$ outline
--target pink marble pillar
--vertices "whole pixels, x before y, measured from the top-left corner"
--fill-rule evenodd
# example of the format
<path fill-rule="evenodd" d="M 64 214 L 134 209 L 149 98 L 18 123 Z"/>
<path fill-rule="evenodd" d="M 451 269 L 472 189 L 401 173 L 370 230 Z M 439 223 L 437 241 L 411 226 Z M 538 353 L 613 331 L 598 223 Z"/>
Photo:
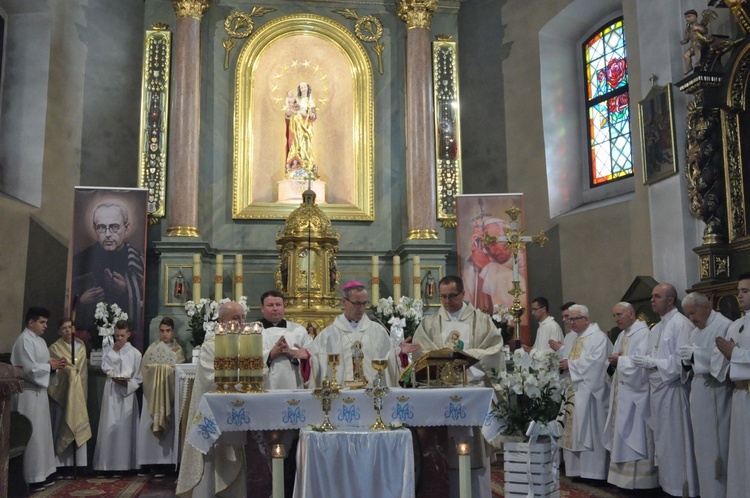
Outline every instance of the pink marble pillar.
<path fill-rule="evenodd" d="M 210 5 L 210 0 L 172 0 L 177 19 L 175 30 L 172 69 L 172 77 L 173 87 L 169 147 L 170 155 L 168 172 L 166 213 L 169 221 L 167 236 L 199 237 L 198 222 L 199 141 L 200 137 L 200 22 L 203 14 Z"/>
<path fill-rule="evenodd" d="M 407 66 L 406 70 L 407 110 L 406 136 L 407 150 L 406 164 L 407 186 L 407 211 L 409 227 L 408 239 L 437 239 L 435 161 L 436 163 L 435 149 L 432 82 L 432 66 L 430 32 L 431 17 L 437 5 L 437 0 L 401 0 L 398 6 L 399 17 L 407 24 Z"/>

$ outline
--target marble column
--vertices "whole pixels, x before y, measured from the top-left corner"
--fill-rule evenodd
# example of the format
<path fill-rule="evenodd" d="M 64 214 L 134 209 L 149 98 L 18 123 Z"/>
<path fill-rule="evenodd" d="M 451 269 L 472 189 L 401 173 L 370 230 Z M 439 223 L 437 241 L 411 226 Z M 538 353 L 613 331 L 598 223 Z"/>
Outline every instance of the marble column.
<path fill-rule="evenodd" d="M 407 25 L 406 105 L 407 109 L 406 137 L 407 149 L 406 167 L 407 181 L 407 210 L 409 229 L 408 240 L 429 239 L 437 239 L 436 196 L 435 165 L 436 161 L 433 107 L 432 63 L 430 33 L 430 20 L 439 0 L 400 0 L 398 7 L 398 15 Z"/>
<path fill-rule="evenodd" d="M 167 216 L 169 224 L 167 235 L 182 237 L 199 237 L 198 222 L 199 141 L 200 137 L 200 24 L 202 16 L 209 6 L 211 0 L 172 0 L 177 19 L 175 29 L 172 69 L 173 88 L 169 142 L 170 160 L 168 171 L 167 194 Z"/>

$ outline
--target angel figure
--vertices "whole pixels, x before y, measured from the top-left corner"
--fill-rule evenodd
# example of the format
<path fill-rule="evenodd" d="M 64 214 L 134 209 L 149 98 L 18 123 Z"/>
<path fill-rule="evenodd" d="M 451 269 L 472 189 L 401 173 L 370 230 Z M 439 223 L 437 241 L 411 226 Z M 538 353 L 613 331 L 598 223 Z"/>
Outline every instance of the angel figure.
<path fill-rule="evenodd" d="M 689 44 L 690 46 L 684 54 L 684 62 L 685 74 L 687 74 L 695 68 L 700 68 L 707 49 L 712 40 L 709 34 L 708 25 L 712 21 L 716 20 L 718 16 L 715 11 L 708 9 L 703 10 L 701 14 L 702 17 L 700 23 L 698 20 L 698 14 L 696 10 L 690 9 L 685 12 L 684 16 L 687 22 L 685 30 L 685 37 L 679 42 L 683 45 Z"/>

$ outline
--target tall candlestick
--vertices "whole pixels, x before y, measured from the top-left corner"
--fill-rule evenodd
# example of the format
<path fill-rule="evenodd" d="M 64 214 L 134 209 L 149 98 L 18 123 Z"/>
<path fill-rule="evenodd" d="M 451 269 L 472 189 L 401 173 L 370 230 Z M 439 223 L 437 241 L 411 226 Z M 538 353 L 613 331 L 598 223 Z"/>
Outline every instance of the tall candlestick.
<path fill-rule="evenodd" d="M 215 300 L 218 301 L 223 298 L 223 254 L 216 254 L 216 263 L 215 286 Z"/>
<path fill-rule="evenodd" d="M 393 256 L 393 299 L 397 302 L 401 297 L 401 280 L 400 257 L 398 256 Z"/>
<path fill-rule="evenodd" d="M 460 498 L 471 498 L 471 465 L 470 448 L 469 443 L 458 443 L 459 474 L 459 494 Z M 531 487 L 532 483 L 529 484 Z"/>
<path fill-rule="evenodd" d="M 235 300 L 238 301 L 243 294 L 244 273 L 243 272 L 243 258 L 242 254 L 237 254 L 235 257 L 235 287 L 234 292 Z"/>
<path fill-rule="evenodd" d="M 421 299 L 421 275 L 420 256 L 416 255 L 413 258 L 413 299 Z"/>
<path fill-rule="evenodd" d="M 372 271 L 371 298 L 373 305 L 377 305 L 379 298 L 379 257 L 377 256 L 372 256 Z"/>
<path fill-rule="evenodd" d="M 193 274 L 192 297 L 193 301 L 196 303 L 200 300 L 201 296 L 200 294 L 201 286 L 201 259 L 200 254 L 193 254 Z"/>
<path fill-rule="evenodd" d="M 285 453 L 281 444 L 277 444 L 273 446 L 272 457 L 272 498 L 284 498 L 285 495 L 284 490 L 284 459 Z"/>

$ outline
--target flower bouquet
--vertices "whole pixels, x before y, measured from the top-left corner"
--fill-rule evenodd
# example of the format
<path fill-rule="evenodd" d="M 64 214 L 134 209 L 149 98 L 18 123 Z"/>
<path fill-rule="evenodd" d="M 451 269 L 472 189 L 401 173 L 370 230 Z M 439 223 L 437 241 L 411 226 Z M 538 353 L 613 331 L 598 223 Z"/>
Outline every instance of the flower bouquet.
<path fill-rule="evenodd" d="M 495 326 L 500 332 L 503 338 L 504 344 L 508 346 L 513 335 L 513 327 L 514 317 L 508 308 L 506 308 L 499 304 L 495 304 L 491 310 L 487 308 L 481 310 L 490 316 Z"/>
<path fill-rule="evenodd" d="M 403 295 L 396 304 L 392 297 L 382 298 L 378 301 L 377 306 L 373 307 L 372 313 L 375 320 L 383 325 L 390 333 L 391 341 L 398 352 L 400 349 L 400 343 L 405 339 L 412 337 L 423 318 L 423 301 L 420 299 L 413 299 Z"/>
<path fill-rule="evenodd" d="M 193 347 L 200 346 L 204 341 L 206 337 L 215 334 L 219 316 L 219 308 L 223 304 L 232 300 L 227 297 L 218 301 L 202 298 L 196 303 L 191 300 L 186 302 L 184 307 L 189 319 L 188 326 L 192 336 L 191 343 Z M 243 308 L 246 314 L 248 309 L 246 296 L 241 296 L 238 302 Z"/>
<path fill-rule="evenodd" d="M 115 324 L 119 321 L 129 319 L 128 314 L 121 309 L 117 304 L 109 304 L 105 302 L 99 302 L 96 306 L 94 315 L 95 323 L 99 330 L 98 336 L 102 338 L 101 347 L 111 347 L 114 343 L 113 337 Z"/>

